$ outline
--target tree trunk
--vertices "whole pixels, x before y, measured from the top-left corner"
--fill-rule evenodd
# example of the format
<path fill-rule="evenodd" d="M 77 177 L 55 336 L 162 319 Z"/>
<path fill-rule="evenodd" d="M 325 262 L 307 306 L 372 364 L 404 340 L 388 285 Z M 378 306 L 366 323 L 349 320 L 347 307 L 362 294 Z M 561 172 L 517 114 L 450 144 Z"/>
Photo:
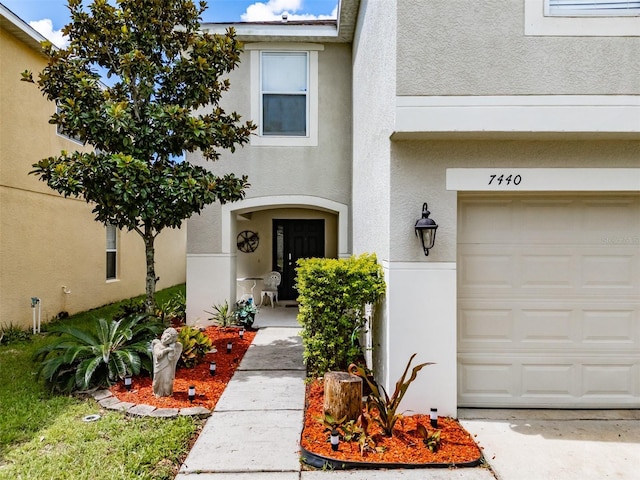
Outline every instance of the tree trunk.
<path fill-rule="evenodd" d="M 146 313 L 156 315 L 155 292 L 157 279 L 155 274 L 154 251 L 154 242 L 155 238 L 152 232 L 145 230 L 143 237 L 145 245 L 146 265 L 147 268 L 146 273 L 146 292 L 145 309 Z"/>
<path fill-rule="evenodd" d="M 344 421 L 356 420 L 362 412 L 362 379 L 357 376 L 344 372 L 327 372 L 324 376 L 324 411 L 333 417 L 336 421 L 346 417 Z"/>

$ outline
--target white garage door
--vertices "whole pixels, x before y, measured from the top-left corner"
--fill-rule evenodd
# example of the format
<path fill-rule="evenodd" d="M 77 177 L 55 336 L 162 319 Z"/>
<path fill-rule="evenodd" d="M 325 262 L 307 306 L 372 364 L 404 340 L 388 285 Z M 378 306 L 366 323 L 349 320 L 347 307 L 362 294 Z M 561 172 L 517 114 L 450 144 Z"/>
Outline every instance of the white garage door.
<path fill-rule="evenodd" d="M 529 407 L 640 407 L 640 196 L 636 194 L 614 195 L 461 195 L 459 199 L 458 236 L 458 393 L 460 406 Z"/>

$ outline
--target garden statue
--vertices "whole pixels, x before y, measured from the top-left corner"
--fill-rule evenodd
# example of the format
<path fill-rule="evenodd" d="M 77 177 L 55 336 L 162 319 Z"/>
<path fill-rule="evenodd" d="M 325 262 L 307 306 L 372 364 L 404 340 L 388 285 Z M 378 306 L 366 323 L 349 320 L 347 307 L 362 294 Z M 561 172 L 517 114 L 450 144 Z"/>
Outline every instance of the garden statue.
<path fill-rule="evenodd" d="M 176 365 L 180 357 L 183 347 L 181 343 L 177 341 L 178 337 L 178 332 L 173 328 L 166 328 L 163 333 L 160 340 L 156 339 L 152 341 L 153 363 L 153 392 L 156 397 L 171 396 L 173 392 L 173 387 L 175 376 Z"/>

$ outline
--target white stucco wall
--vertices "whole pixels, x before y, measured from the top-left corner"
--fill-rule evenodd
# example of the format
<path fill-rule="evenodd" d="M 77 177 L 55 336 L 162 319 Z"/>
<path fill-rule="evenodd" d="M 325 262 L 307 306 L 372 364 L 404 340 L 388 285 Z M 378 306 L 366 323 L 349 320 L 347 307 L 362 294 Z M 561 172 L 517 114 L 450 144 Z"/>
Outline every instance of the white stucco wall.
<path fill-rule="evenodd" d="M 633 36 L 588 37 L 580 36 L 526 36 L 525 31 L 525 0 L 485 0 L 476 2 L 467 0 L 398 0 L 398 95 L 448 95 L 591 94 L 640 94 L 640 77 L 630 73 L 640 71 L 640 30 Z M 577 23 L 585 24 L 584 19 L 573 19 Z"/>

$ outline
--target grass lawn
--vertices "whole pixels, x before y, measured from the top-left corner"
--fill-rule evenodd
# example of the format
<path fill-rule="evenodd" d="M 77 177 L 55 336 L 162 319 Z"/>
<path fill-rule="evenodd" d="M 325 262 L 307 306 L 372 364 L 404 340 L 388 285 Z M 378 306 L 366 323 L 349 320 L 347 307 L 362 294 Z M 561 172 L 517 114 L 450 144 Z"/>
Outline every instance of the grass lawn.
<path fill-rule="evenodd" d="M 129 417 L 122 413 L 103 409 L 94 400 L 49 394 L 42 381 L 35 378 L 36 365 L 31 361 L 32 353 L 46 342 L 46 334 L 32 336 L 27 340 L 0 346 L 0 479 L 100 480 L 105 479 L 173 479 L 182 457 L 188 452 L 190 441 L 203 421 L 187 417 L 172 419 L 160 419 Z M 119 303 L 71 316 L 64 322 L 80 323 L 90 317 L 109 317 L 118 309 Z M 169 297 L 178 292 L 185 293 L 183 285 L 157 292 L 158 305 L 162 305 Z M 100 420 L 93 422 L 83 422 L 83 416 L 100 413 Z"/>

